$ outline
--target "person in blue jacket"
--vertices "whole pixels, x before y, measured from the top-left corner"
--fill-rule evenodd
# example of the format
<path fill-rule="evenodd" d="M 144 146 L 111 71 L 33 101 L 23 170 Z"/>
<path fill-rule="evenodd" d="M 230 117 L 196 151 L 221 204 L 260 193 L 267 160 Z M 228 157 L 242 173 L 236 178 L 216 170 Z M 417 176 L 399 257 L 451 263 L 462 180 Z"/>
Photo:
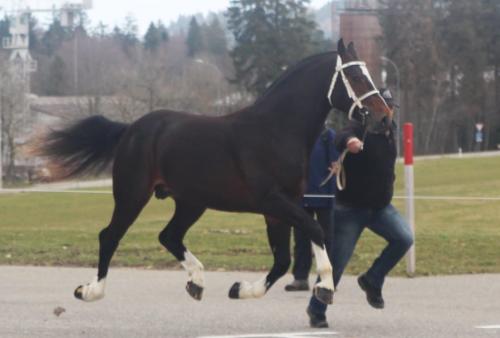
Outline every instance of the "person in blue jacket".
<path fill-rule="evenodd" d="M 335 184 L 335 178 L 331 179 L 323 185 L 320 184 L 329 176 L 330 172 L 329 168 L 337 161 L 339 155 L 334 144 L 335 136 L 335 131 L 325 126 L 323 130 L 314 145 L 310 158 L 308 170 L 308 185 L 303 202 L 303 206 L 308 213 L 317 220 L 322 227 L 326 238 L 326 245 L 327 250 L 332 242 L 331 235 L 333 231 L 332 226 L 333 217 L 332 212 L 334 204 Z M 308 278 L 312 263 L 311 241 L 298 227 L 293 227 L 295 243 L 294 250 L 294 262 L 292 270 L 294 278 L 293 282 L 285 286 L 285 291 L 302 291 L 309 290 Z"/>

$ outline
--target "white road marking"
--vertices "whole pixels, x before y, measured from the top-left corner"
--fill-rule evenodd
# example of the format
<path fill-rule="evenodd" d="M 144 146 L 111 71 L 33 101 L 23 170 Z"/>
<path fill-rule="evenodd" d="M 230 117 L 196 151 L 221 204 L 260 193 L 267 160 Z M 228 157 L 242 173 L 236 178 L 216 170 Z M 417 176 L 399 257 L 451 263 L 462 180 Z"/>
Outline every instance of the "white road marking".
<path fill-rule="evenodd" d="M 475 196 L 477 197 L 471 196 L 470 197 L 464 196 L 428 196 L 422 195 L 424 196 L 413 196 L 413 199 L 418 200 L 432 200 L 453 201 L 500 201 L 500 197 L 483 197 Z M 408 199 L 408 197 L 404 196 L 398 196 L 396 195 L 392 198 L 397 199 Z"/>
<path fill-rule="evenodd" d="M 4 194 L 11 193 L 57 193 L 61 194 L 65 193 L 76 194 L 105 194 L 109 195 L 112 194 L 112 191 L 106 190 L 64 190 L 42 189 L 37 189 L 30 188 L 28 189 L 0 189 L 0 193 L 6 193 Z"/>
<path fill-rule="evenodd" d="M 216 336 L 201 336 L 197 338 L 309 338 L 329 336 L 338 335 L 338 332 L 331 331 L 321 332 L 306 332 L 284 333 L 280 333 L 258 334 L 232 335 Z"/>
<path fill-rule="evenodd" d="M 500 325 L 487 325 L 483 326 L 476 326 L 477 329 L 490 329 L 488 330 L 496 329 L 500 329 Z"/>

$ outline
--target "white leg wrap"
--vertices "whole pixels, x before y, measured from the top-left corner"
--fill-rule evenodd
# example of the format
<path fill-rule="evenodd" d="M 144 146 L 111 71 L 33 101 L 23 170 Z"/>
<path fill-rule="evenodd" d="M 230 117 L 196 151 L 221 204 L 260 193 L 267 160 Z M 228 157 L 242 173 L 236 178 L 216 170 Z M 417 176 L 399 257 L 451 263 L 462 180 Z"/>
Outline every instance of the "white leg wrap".
<path fill-rule="evenodd" d="M 266 289 L 266 276 L 258 281 L 253 283 L 250 283 L 245 281 L 240 283 L 239 298 L 242 299 L 260 298 L 264 296 L 267 290 Z"/>
<path fill-rule="evenodd" d="M 184 254 L 185 260 L 180 263 L 188 273 L 189 280 L 201 287 L 204 287 L 204 277 L 203 270 L 204 268 L 201 262 L 190 252 L 187 250 Z"/>
<path fill-rule="evenodd" d="M 96 276 L 93 281 L 83 286 L 81 290 L 82 294 L 82 300 L 87 301 L 85 302 L 90 302 L 102 299 L 104 296 L 105 284 L 105 280 L 107 279 L 103 278 L 99 282 Z"/>
<path fill-rule="evenodd" d="M 312 246 L 314 253 L 316 261 L 318 275 L 320 276 L 321 282 L 317 284 L 317 286 L 332 290 L 334 290 L 333 277 L 332 273 L 333 271 L 332 266 L 329 260 L 325 247 L 322 248 L 312 242 Z"/>

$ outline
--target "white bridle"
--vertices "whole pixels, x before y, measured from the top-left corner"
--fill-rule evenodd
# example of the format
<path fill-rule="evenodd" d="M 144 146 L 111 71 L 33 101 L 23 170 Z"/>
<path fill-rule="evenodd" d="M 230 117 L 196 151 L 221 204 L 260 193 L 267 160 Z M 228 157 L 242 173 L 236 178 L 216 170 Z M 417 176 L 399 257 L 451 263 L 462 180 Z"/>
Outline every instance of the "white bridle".
<path fill-rule="evenodd" d="M 354 61 L 343 64 L 340 55 L 337 55 L 336 68 L 327 96 L 331 106 L 333 107 L 332 99 L 332 95 L 339 73 L 343 81 L 349 97 L 354 101 L 350 109 L 348 115 L 348 117 L 351 121 L 353 112 L 356 107 L 360 108 L 360 109 L 364 107 L 362 101 L 369 97 L 373 95 L 377 95 L 385 102 L 384 98 L 380 94 L 375 85 L 366 66 L 366 63 L 361 61 Z M 366 77 L 374 88 L 374 90 L 370 91 L 358 98 L 352 87 L 349 82 L 344 72 L 344 68 L 345 69 L 352 66 L 359 66 Z"/>

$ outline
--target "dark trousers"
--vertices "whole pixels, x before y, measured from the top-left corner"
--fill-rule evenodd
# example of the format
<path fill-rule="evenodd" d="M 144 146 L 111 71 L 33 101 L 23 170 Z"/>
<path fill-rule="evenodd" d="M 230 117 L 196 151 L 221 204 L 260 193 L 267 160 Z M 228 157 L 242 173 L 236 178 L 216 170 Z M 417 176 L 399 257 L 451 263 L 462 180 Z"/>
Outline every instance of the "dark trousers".
<path fill-rule="evenodd" d="M 294 226 L 293 230 L 295 243 L 294 248 L 294 262 L 292 271 L 295 280 L 306 280 L 308 278 L 312 264 L 312 256 L 311 239 L 300 229 Z M 327 251 L 329 251 L 332 242 L 333 224 L 332 208 L 314 208 L 306 207 L 305 209 L 312 217 L 316 219 L 321 226 L 324 232 Z"/>

